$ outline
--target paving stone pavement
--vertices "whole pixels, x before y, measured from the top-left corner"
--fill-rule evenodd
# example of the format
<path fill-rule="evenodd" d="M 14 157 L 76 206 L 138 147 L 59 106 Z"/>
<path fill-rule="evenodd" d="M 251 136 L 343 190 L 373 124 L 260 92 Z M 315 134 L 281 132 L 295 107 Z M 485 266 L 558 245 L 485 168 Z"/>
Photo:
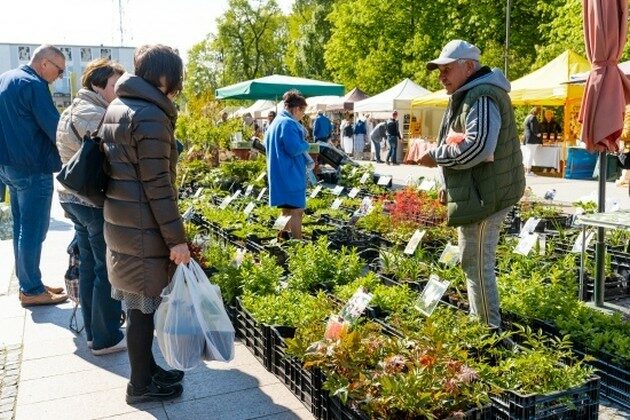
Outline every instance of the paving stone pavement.
<path fill-rule="evenodd" d="M 9 419 L 13 417 L 14 413 L 17 395 L 22 349 L 22 345 L 13 345 L 0 348 L 0 419 Z"/>

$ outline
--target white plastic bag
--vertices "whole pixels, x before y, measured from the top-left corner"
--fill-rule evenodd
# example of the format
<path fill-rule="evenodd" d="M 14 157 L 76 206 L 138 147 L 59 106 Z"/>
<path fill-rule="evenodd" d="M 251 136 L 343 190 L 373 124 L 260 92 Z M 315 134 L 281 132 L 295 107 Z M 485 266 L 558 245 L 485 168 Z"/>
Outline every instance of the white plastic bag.
<path fill-rule="evenodd" d="M 232 359 L 234 354 L 234 329 L 223 306 L 219 288 L 211 284 L 197 263 L 191 260 L 188 267 L 182 264 L 178 266 L 171 282 L 162 292 L 163 299 L 155 314 L 155 326 L 158 343 L 166 361 L 171 367 L 181 370 L 191 370 L 203 360 L 213 360 L 228 361 Z"/>

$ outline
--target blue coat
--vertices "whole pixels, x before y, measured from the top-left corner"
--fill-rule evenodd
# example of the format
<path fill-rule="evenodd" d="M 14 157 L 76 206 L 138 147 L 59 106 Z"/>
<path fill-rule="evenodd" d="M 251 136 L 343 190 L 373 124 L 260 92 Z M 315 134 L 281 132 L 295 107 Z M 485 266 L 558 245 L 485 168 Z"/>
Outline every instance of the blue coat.
<path fill-rule="evenodd" d="M 317 115 L 314 120 L 313 125 L 313 137 L 316 139 L 326 139 L 330 136 L 332 129 L 332 125 L 328 117 L 322 114 L 323 115 Z"/>
<path fill-rule="evenodd" d="M 305 209 L 306 203 L 306 160 L 304 154 L 310 147 L 305 140 L 304 128 L 288 111 L 283 110 L 273 121 L 265 134 L 264 140 L 266 149 L 267 170 L 269 189 L 269 205 L 274 206 L 280 206 L 287 205 Z"/>
<path fill-rule="evenodd" d="M 24 65 L 18 68 L 8 71 L 0 75 L 0 164 L 38 173 L 51 173 L 60 170 L 61 164 L 59 153 L 56 146 L 56 132 L 59 119 L 59 113 L 53 103 L 47 82 L 38 75 L 30 66 Z"/>

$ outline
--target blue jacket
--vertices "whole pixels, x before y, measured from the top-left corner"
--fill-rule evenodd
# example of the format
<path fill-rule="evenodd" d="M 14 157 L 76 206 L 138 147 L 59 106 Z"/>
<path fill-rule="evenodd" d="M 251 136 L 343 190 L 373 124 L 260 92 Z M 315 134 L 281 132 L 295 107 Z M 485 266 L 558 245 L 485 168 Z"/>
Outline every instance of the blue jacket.
<path fill-rule="evenodd" d="M 269 189 L 269 205 L 274 206 L 290 205 L 299 208 L 305 208 L 306 202 L 306 160 L 303 153 L 309 150 L 309 146 L 305 139 L 304 129 L 298 121 L 287 111 L 283 110 L 273 121 L 265 134 L 264 140 L 266 149 L 267 170 Z"/>
<path fill-rule="evenodd" d="M 320 115 L 318 114 L 314 120 L 313 125 L 313 136 L 316 140 L 321 139 L 326 139 L 330 136 L 332 129 L 332 125 L 329 118 L 324 115 Z"/>
<path fill-rule="evenodd" d="M 0 164 L 38 173 L 51 173 L 61 170 L 61 161 L 56 145 L 56 131 L 59 120 L 59 113 L 53 103 L 47 81 L 42 78 L 29 66 L 25 65 L 18 68 L 8 71 L 0 75 Z"/>

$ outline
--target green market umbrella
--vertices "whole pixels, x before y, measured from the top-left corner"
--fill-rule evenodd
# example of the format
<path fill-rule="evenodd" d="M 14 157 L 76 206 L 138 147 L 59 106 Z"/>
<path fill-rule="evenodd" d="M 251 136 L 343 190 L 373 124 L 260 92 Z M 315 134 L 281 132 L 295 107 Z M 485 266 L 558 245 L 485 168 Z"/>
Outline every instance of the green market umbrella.
<path fill-rule="evenodd" d="M 275 99 L 280 98 L 287 90 L 296 89 L 305 97 L 328 95 L 344 96 L 344 85 L 310 79 L 279 75 L 271 75 L 260 78 L 242 82 L 221 88 L 215 90 L 215 99 Z"/>

